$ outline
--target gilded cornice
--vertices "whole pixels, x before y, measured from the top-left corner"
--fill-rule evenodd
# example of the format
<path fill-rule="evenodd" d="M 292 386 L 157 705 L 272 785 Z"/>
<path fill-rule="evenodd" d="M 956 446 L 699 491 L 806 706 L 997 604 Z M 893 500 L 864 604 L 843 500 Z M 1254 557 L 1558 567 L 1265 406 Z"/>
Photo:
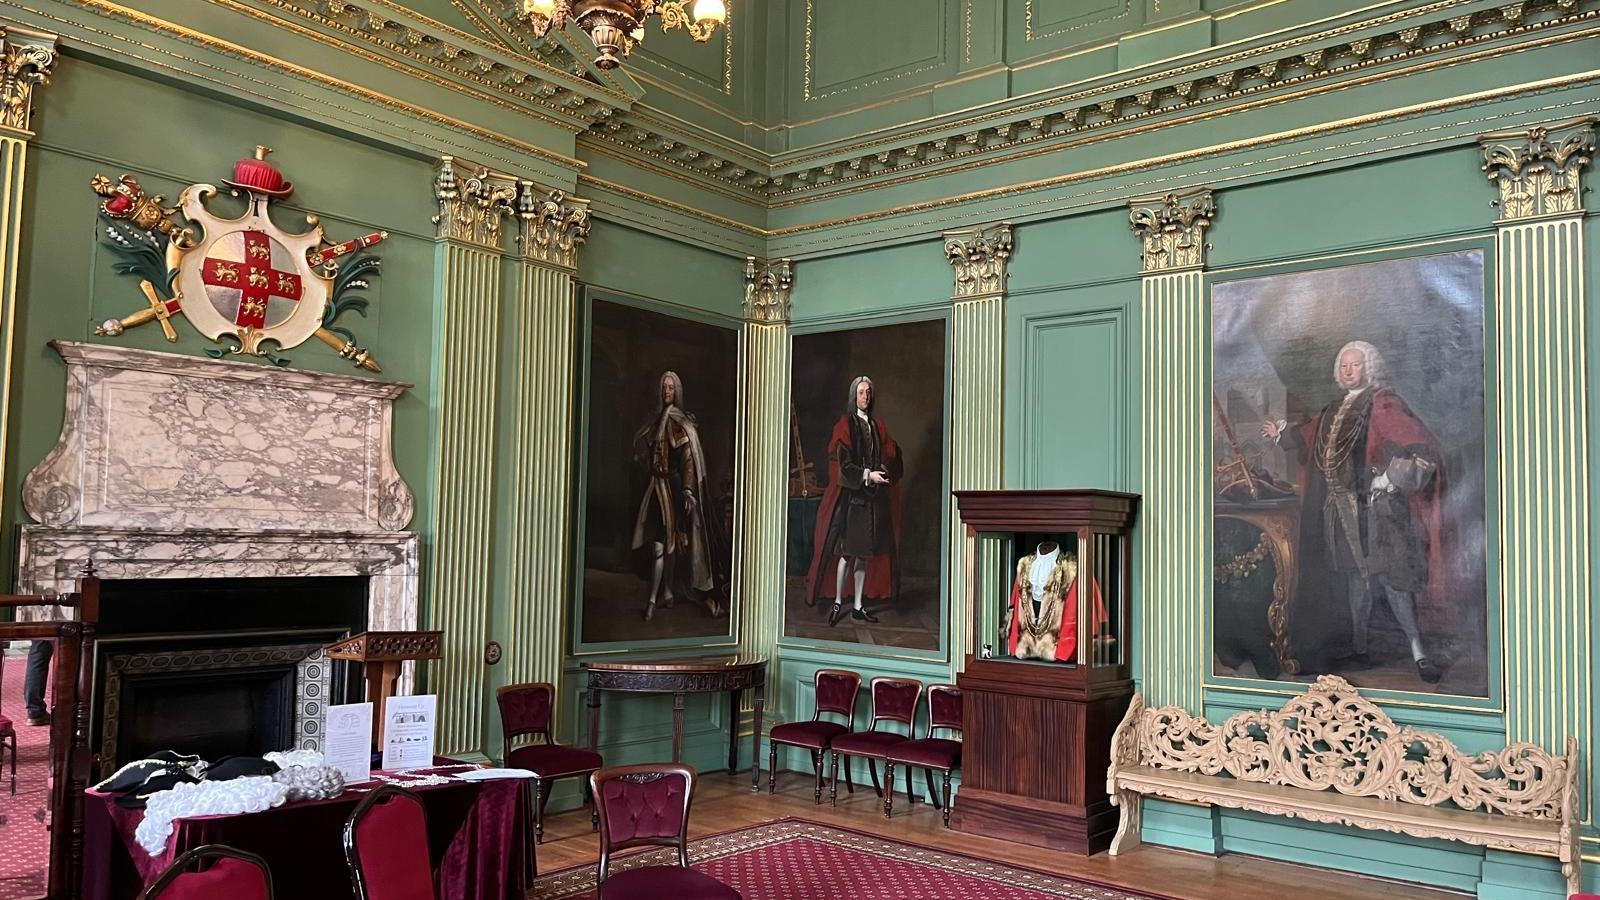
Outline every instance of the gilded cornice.
<path fill-rule="evenodd" d="M 559 190 L 545 191 L 526 179 L 518 185 L 517 210 L 520 226 L 517 242 L 523 258 L 568 269 L 576 269 L 578 250 L 586 240 L 591 228 L 588 200 L 569 196 Z"/>
<path fill-rule="evenodd" d="M 1210 188 L 1200 188 L 1156 197 L 1136 199 L 1130 202 L 1130 225 L 1140 244 L 1140 272 L 1147 274 L 1204 267 L 1209 246 L 1205 238 L 1205 233 L 1216 213 L 1216 201 Z"/>
<path fill-rule="evenodd" d="M 31 135 L 31 121 L 34 88 L 47 83 L 57 58 L 57 36 L 16 26 L 0 29 L 0 59 L 4 61 L 0 76 L 0 131 Z"/>
<path fill-rule="evenodd" d="M 746 294 L 743 306 L 745 318 L 749 321 L 764 324 L 786 324 L 791 317 L 792 303 L 793 271 L 790 259 L 766 260 L 747 256 L 745 271 Z"/>
<path fill-rule="evenodd" d="M 433 183 L 434 196 L 440 211 L 431 219 L 437 227 L 437 238 L 474 244 L 497 253 L 502 251 L 502 222 L 515 213 L 520 184 L 514 177 L 483 168 L 469 169 L 465 176 L 458 169 L 456 160 L 446 155 L 439 161 Z"/>
<path fill-rule="evenodd" d="M 1009 222 L 980 228 L 954 230 L 943 232 L 945 254 L 954 269 L 955 277 L 953 296 L 956 300 L 1002 293 L 1006 288 L 1008 263 L 1013 251 L 1013 231 Z"/>
<path fill-rule="evenodd" d="M 1482 136 L 1483 171 L 1498 189 L 1498 221 L 1505 222 L 1557 215 L 1575 215 L 1584 212 L 1582 173 L 1595 154 L 1597 119 L 1578 120 L 1490 134 Z"/>

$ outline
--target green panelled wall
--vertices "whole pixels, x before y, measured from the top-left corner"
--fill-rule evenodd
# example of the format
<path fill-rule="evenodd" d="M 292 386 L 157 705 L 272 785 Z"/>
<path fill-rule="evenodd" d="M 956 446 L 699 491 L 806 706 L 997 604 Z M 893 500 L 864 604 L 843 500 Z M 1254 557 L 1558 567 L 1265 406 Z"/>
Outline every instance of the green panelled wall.
<path fill-rule="evenodd" d="M 864 6 L 855 0 L 730 0 L 733 24 L 702 45 L 653 25 L 646 43 L 618 73 L 573 75 L 571 35 L 545 60 L 494 0 L 401 0 L 373 20 L 323 12 L 315 0 L 162 0 L 146 4 L 0 0 L 0 15 L 62 34 L 64 56 L 37 95 L 26 179 L 1 526 L 20 523 L 19 481 L 54 443 L 61 418 L 64 369 L 45 341 L 93 339 L 93 323 L 137 310 L 144 301 L 96 244 L 91 175 L 133 173 L 153 192 L 219 178 L 256 143 L 270 145 L 297 192 L 279 220 L 313 209 L 336 237 L 387 229 L 370 317 L 348 323 L 392 378 L 416 385 L 396 404 L 396 460 L 416 494 L 426 585 L 460 585 L 446 613 L 463 631 L 431 686 L 454 700 L 450 749 L 496 755 L 502 742 L 491 691 L 519 677 L 559 677 L 562 738 L 586 736 L 581 656 L 572 654 L 570 590 L 530 589 L 574 542 L 582 472 L 533 485 L 524 464 L 560 471 L 564 452 L 539 432 L 557 426 L 572 449 L 606 402 L 577 393 L 531 413 L 541 373 L 564 372 L 580 387 L 585 297 L 598 293 L 737 325 L 745 315 L 744 255 L 796 258 L 788 334 L 939 317 L 960 328 L 940 232 L 1008 221 L 1016 239 L 995 328 L 949 339 L 947 372 L 1000 372 L 1000 472 L 984 473 L 1006 487 L 1100 487 L 1149 492 L 1138 534 L 1132 664 L 1150 696 L 1221 716 L 1280 703 L 1291 685 L 1208 676 L 1208 415 L 1185 404 L 1207 383 L 1210 285 L 1266 270 L 1479 246 L 1494 259 L 1496 214 L 1475 137 L 1485 132 L 1600 113 L 1600 0 L 1519 4 L 1482 0 L 1330 0 L 1313 4 L 1258 0 L 897 0 Z M 1600 696 L 1582 665 L 1599 634 L 1586 570 L 1573 564 L 1547 600 L 1531 605 L 1521 575 L 1491 588 L 1492 696 L 1485 700 L 1376 693 L 1397 721 L 1443 732 L 1471 752 L 1529 736 L 1549 743 L 1600 714 Z M 1547 859 L 1151 801 L 1145 843 L 1263 855 L 1476 891 L 1484 899 L 1557 896 L 1561 882 Z M 509 214 L 493 287 L 460 308 L 444 306 L 453 271 L 435 234 L 434 164 L 445 153 L 593 200 L 594 224 L 575 261 L 580 290 L 520 257 Z M 1491 461 L 1531 483 L 1490 504 L 1491 533 L 1593 557 L 1594 431 L 1551 432 L 1569 460 L 1553 476 L 1525 458 Z M 1158 289 L 1142 273 L 1127 208 L 1131 198 L 1211 186 L 1218 206 L 1204 269 Z M 777 638 L 766 722 L 810 715 L 812 673 L 827 666 L 946 682 L 960 662 L 947 629 L 944 652 L 915 655 Z M 1567 410 L 1596 403 L 1590 375 L 1600 254 L 1593 204 L 1564 255 L 1587 279 L 1540 297 L 1568 318 L 1527 320 L 1563 342 Z M 660 759 L 671 740 L 669 700 L 607 697 L 601 733 L 610 762 Z M 722 766 L 731 722 L 725 702 L 700 695 L 686 710 L 685 760 L 707 770 Z M 198 354 L 207 345 L 181 321 L 175 346 L 149 325 L 117 339 L 131 346 Z M 437 509 L 484 528 L 469 552 L 441 553 Z M 773 377 L 784 326 L 766 326 L 739 371 Z M 448 430 L 461 411 L 441 406 L 475 372 L 472 447 Z M 348 365 L 314 342 L 287 352 L 296 367 L 348 372 Z M 1581 652 L 1542 654 L 1555 626 L 1593 632 Z M 1547 478 L 1589 498 L 1545 511 L 1534 483 Z M 782 559 L 740 558 L 744 585 Z M 734 619 L 765 630 L 778 612 L 745 609 Z M 482 641 L 499 640 L 510 662 L 484 663 Z M 772 487 L 776 470 L 746 477 L 742 491 Z M 464 502 L 485 480 L 516 489 Z M 780 545 L 767 522 L 746 549 Z M 783 390 L 741 386 L 768 407 Z M 799 754 L 781 757 L 787 769 L 810 772 Z M 682 652 L 617 645 L 606 653 Z M 1584 733 L 1585 773 L 1600 776 Z M 1537 377 L 1513 401 L 1538 400 Z M 569 783 L 552 808 L 577 802 Z"/>

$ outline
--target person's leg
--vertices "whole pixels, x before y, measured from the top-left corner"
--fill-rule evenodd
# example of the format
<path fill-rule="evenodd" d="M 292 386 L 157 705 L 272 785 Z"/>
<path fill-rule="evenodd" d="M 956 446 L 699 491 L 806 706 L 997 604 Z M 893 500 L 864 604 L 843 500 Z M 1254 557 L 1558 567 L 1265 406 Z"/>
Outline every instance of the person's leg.
<path fill-rule="evenodd" d="M 1442 672 L 1427 656 L 1424 649 L 1415 611 L 1415 599 L 1412 593 L 1398 590 L 1385 586 L 1385 596 L 1396 619 L 1409 641 L 1413 659 L 1418 668 L 1420 677 L 1428 683 L 1437 683 L 1442 676 Z"/>
<path fill-rule="evenodd" d="M 54 647 L 53 642 L 46 640 L 35 640 L 31 643 L 26 666 L 24 691 L 27 711 L 30 724 L 42 724 L 48 721 L 49 711 L 46 705 L 46 692 L 49 679 L 50 666 Z"/>
<path fill-rule="evenodd" d="M 828 618 L 830 626 L 836 625 L 843 614 L 843 604 L 845 577 L 848 571 L 849 561 L 848 557 L 840 556 L 836 567 L 835 578 L 835 591 Z"/>
<path fill-rule="evenodd" d="M 853 619 L 874 623 L 878 621 L 877 617 L 863 610 L 863 595 L 869 560 L 857 558 L 855 562 L 854 577 L 854 607 L 852 613 Z"/>
<path fill-rule="evenodd" d="M 1368 650 L 1369 621 L 1371 609 L 1371 591 L 1366 579 L 1361 573 L 1349 573 L 1347 577 L 1350 611 L 1352 622 L 1352 652 L 1358 656 L 1364 656 Z"/>
<path fill-rule="evenodd" d="M 647 607 L 643 614 L 646 622 L 650 621 L 653 617 L 657 602 L 657 598 L 663 579 L 665 567 L 665 547 L 661 542 L 651 543 L 651 551 L 653 559 L 652 568 L 652 577 Z"/>

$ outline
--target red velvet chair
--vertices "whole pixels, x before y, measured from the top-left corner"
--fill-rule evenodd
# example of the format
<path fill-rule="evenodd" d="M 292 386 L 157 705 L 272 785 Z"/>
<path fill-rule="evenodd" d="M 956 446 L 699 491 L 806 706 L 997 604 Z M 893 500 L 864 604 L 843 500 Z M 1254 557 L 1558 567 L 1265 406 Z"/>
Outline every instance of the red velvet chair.
<path fill-rule="evenodd" d="M 695 770 L 679 763 L 661 763 L 603 769 L 589 776 L 600 824 L 600 856 L 598 865 L 597 900 L 742 900 L 742 894 L 712 877 L 688 867 L 687 850 L 688 817 L 696 780 Z M 677 849 L 677 865 L 644 866 L 609 875 L 612 852 L 636 846 L 665 846 Z"/>
<path fill-rule="evenodd" d="M 814 675 L 815 710 L 812 720 L 787 723 L 773 727 L 769 733 L 769 794 L 775 793 L 778 747 L 784 745 L 804 748 L 812 754 L 815 776 L 814 803 L 819 805 L 823 786 L 823 758 L 834 738 L 853 731 L 855 702 L 860 684 L 860 675 L 852 671 L 833 669 L 818 669 Z M 845 716 L 845 723 L 822 720 L 823 713 Z M 847 785 L 852 789 L 847 768 Z"/>
<path fill-rule="evenodd" d="M 830 743 L 831 763 L 830 805 L 836 805 L 839 762 L 841 756 L 845 757 L 847 783 L 850 777 L 851 757 L 859 756 L 867 759 L 874 787 L 880 797 L 884 792 L 878 780 L 876 761 L 884 759 L 888 749 L 913 737 L 914 722 L 920 705 L 923 683 L 915 679 L 877 676 L 869 683 L 871 718 L 868 731 L 854 732 L 836 737 Z M 879 722 L 904 724 L 905 734 L 879 729 Z"/>
<path fill-rule="evenodd" d="M 555 743 L 552 730 L 554 687 L 548 683 L 526 683 L 503 686 L 496 691 L 503 732 L 503 758 L 507 767 L 526 769 L 536 774 L 531 784 L 535 795 L 529 802 L 534 811 L 534 830 L 536 843 L 542 842 L 544 827 L 544 812 L 553 783 L 564 778 L 585 779 L 604 765 L 602 755 L 591 750 Z M 513 739 L 530 735 L 542 737 L 543 743 L 532 743 L 512 749 Z M 591 827 L 599 827 L 595 812 L 591 808 Z"/>
<path fill-rule="evenodd" d="M 205 845 L 183 852 L 141 895 L 141 900 L 215 900 L 220 897 L 229 900 L 270 900 L 273 896 L 271 876 L 264 860 L 253 854 L 220 845 Z"/>
<path fill-rule="evenodd" d="M 890 746 L 886 752 L 884 806 L 884 817 L 891 817 L 896 765 L 905 765 L 907 797 L 914 804 L 917 799 L 912 789 L 914 767 L 923 767 L 929 794 L 937 808 L 943 811 L 944 824 L 948 828 L 950 819 L 950 786 L 952 771 L 960 767 L 962 746 L 961 740 L 933 736 L 940 729 L 960 736 L 963 723 L 962 693 L 959 688 L 948 684 L 938 684 L 927 687 L 929 718 L 927 731 L 923 739 L 909 740 Z M 934 789 L 933 770 L 943 772 L 942 794 Z"/>
<path fill-rule="evenodd" d="M 16 794 L 17 738 L 14 724 L 11 719 L 0 712 L 0 764 L 5 763 L 5 752 L 9 751 L 10 761 L 10 792 L 12 796 Z M 3 661 L 0 661 L 0 695 L 3 695 L 3 686 L 4 668 Z M 6 642 L 0 640 L 0 653 L 2 653 Z"/>
<path fill-rule="evenodd" d="M 410 792 L 392 785 L 385 785 L 372 792 L 357 805 L 344 827 L 344 848 L 357 900 L 437 900 L 430 857 L 425 810 L 420 800 Z"/>

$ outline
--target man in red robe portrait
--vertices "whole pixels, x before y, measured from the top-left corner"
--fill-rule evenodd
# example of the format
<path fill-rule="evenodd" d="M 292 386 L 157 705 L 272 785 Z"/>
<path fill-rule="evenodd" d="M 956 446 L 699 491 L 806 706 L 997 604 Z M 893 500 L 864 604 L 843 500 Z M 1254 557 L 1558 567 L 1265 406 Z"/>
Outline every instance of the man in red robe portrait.
<path fill-rule="evenodd" d="M 1378 349 L 1365 341 L 1347 343 L 1336 357 L 1333 375 L 1341 393 L 1315 417 L 1292 428 L 1283 420 L 1263 424 L 1262 435 L 1302 455 L 1300 551 L 1302 566 L 1294 615 L 1304 623 L 1331 623 L 1336 596 L 1320 596 L 1338 590 L 1349 604 L 1349 657 L 1356 667 L 1367 663 L 1370 624 L 1376 598 L 1383 597 L 1404 635 L 1421 679 L 1437 684 L 1443 669 L 1427 654 L 1425 624 L 1435 633 L 1454 623 L 1448 584 L 1451 534 L 1442 509 L 1447 483 L 1438 440 L 1388 383 L 1388 369 Z M 1327 636 L 1314 627 L 1297 627 L 1297 653 L 1309 661 L 1329 654 Z"/>
<path fill-rule="evenodd" d="M 847 583 L 853 588 L 853 606 L 848 613 L 855 621 L 877 623 L 878 617 L 862 605 L 867 599 L 891 605 L 899 594 L 897 552 L 900 533 L 900 500 L 898 484 L 904 472 L 900 449 L 881 420 L 873 417 L 874 387 L 869 377 L 859 376 L 851 384 L 847 410 L 836 423 L 828 444 L 829 478 L 818 512 L 814 555 L 808 573 L 806 604 L 813 607 L 819 598 L 832 598 L 828 624 L 836 625 L 845 614 Z"/>

